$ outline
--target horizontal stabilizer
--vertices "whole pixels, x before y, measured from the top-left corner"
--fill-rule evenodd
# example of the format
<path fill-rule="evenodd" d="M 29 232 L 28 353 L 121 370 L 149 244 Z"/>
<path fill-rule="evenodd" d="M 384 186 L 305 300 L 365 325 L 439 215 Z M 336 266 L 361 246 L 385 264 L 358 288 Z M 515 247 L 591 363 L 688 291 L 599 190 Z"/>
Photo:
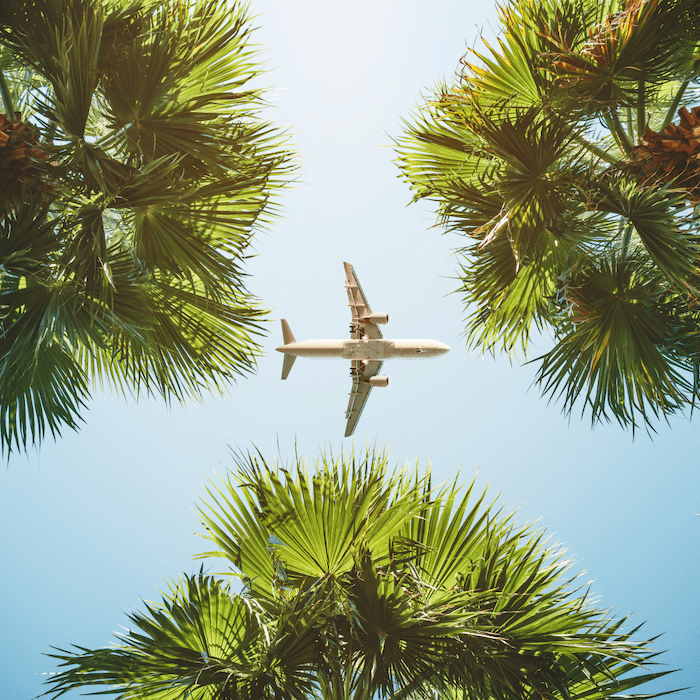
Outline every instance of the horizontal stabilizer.
<path fill-rule="evenodd" d="M 295 355 L 284 354 L 282 374 L 282 380 L 287 378 L 296 359 Z"/>
<path fill-rule="evenodd" d="M 284 345 L 287 345 L 291 343 L 296 343 L 296 340 L 286 319 L 281 319 L 283 337 Z M 285 354 L 283 359 L 282 380 L 287 378 L 296 359 L 296 355 Z"/>
<path fill-rule="evenodd" d="M 285 345 L 292 343 L 297 343 L 294 336 L 286 319 L 281 319 L 282 330 L 283 336 L 283 340 Z"/>

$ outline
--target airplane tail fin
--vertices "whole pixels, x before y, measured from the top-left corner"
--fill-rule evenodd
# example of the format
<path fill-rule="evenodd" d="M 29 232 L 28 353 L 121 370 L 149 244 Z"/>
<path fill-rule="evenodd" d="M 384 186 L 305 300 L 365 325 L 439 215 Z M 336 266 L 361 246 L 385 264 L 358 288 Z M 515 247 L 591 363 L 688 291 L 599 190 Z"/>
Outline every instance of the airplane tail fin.
<path fill-rule="evenodd" d="M 285 380 L 288 376 L 296 359 L 296 355 L 284 354 L 281 380 Z M 286 319 L 282 319 L 281 322 L 282 326 L 283 340 L 285 345 L 296 342 L 295 338 Z"/>
<path fill-rule="evenodd" d="M 291 343 L 297 343 L 294 336 L 286 319 L 281 319 L 282 330 L 284 343 L 285 345 Z"/>

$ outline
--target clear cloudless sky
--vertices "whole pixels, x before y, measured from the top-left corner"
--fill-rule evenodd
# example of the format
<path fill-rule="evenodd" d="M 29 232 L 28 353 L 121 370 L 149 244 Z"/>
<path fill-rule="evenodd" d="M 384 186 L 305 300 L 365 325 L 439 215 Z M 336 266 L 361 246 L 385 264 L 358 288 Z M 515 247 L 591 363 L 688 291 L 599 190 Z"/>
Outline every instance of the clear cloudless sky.
<path fill-rule="evenodd" d="M 601 604 L 643 626 L 645 636 L 662 635 L 655 643 L 668 667 L 683 669 L 649 688 L 700 686 L 700 517 L 699 422 L 680 417 L 660 426 L 654 439 L 603 425 L 592 430 L 588 418 L 565 418 L 531 386 L 536 367 L 465 353 L 453 253 L 460 239 L 434 228 L 434 213 L 425 205 L 408 206 L 411 196 L 393 161 L 392 139 L 401 135 L 401 125 L 440 77 L 452 78 L 466 49 L 497 30 L 494 0 L 352 0 L 252 0 L 256 34 L 268 71 L 261 80 L 270 87 L 270 118 L 287 127 L 302 164 L 298 183 L 283 200 L 284 218 L 258 237 L 248 285 L 273 312 L 258 373 L 233 385 L 230 397 L 169 409 L 156 400 L 126 402 L 101 394 L 91 403 L 84 427 L 28 455 L 14 455 L 0 471 L 0 700 L 25 700 L 43 693 L 42 681 L 55 669 L 48 647 L 108 645 L 142 600 L 157 600 L 165 580 L 199 568 L 192 555 L 207 548 L 192 508 L 209 478 L 232 465 L 230 451 L 257 447 L 268 457 L 314 456 L 322 449 L 363 449 L 367 443 L 386 446 L 397 465 L 417 458 L 423 468 L 431 458 L 436 481 L 475 476 L 525 521 L 539 520 L 554 540 L 563 542 Z M 374 391 L 352 440 L 342 439 L 350 380 L 345 362 L 298 360 L 288 380 L 281 383 L 280 318 L 288 318 L 297 339 L 346 337 L 349 317 L 341 262 L 352 262 L 374 311 L 390 313 L 387 337 L 431 337 L 450 344 L 452 353 L 427 362 L 387 362 L 390 387 Z M 531 356 L 550 347 L 545 336 Z"/>

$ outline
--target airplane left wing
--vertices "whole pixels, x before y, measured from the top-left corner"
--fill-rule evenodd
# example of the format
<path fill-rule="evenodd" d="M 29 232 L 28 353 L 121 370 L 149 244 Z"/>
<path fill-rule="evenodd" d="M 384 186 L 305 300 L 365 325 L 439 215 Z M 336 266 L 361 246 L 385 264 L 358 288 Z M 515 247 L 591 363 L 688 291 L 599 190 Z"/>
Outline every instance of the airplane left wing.
<path fill-rule="evenodd" d="M 372 312 L 362 289 L 351 264 L 344 262 L 344 266 L 346 275 L 346 281 L 345 286 L 347 291 L 352 314 L 351 331 L 351 338 L 356 339 L 361 339 L 365 334 L 368 338 L 375 339 L 383 338 L 381 331 L 377 325 L 365 320 Z"/>
<path fill-rule="evenodd" d="M 382 361 L 370 361 L 366 363 L 360 360 L 354 360 L 352 363 L 351 373 L 353 378 L 353 383 L 348 406 L 346 413 L 347 423 L 345 437 L 348 437 L 352 435 L 369 396 L 372 386 L 369 384 L 368 379 L 378 374 L 382 365 Z"/>

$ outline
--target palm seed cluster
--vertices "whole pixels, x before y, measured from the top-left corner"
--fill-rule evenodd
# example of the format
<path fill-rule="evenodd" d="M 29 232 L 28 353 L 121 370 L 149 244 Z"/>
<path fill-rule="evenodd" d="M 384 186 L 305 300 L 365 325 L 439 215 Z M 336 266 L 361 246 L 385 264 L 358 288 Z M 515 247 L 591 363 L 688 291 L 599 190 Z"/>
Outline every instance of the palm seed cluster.
<path fill-rule="evenodd" d="M 46 186 L 45 173 L 45 161 L 48 156 L 47 151 L 39 145 L 40 135 L 37 129 L 22 121 L 20 112 L 16 112 L 11 120 L 6 114 L 0 114 L 0 180 L 3 184 L 0 190 L 0 197 L 7 206 L 19 203 L 22 197 L 34 192 L 41 186 Z"/>
<path fill-rule="evenodd" d="M 693 204 L 700 204 L 700 105 L 689 109 L 683 106 L 678 112 L 679 124 L 669 123 L 659 133 L 647 126 L 640 143 L 634 147 L 631 157 L 632 163 L 638 164 L 641 170 L 641 182 L 645 185 L 652 186 L 656 183 L 663 183 L 683 190 L 689 202 Z"/>

